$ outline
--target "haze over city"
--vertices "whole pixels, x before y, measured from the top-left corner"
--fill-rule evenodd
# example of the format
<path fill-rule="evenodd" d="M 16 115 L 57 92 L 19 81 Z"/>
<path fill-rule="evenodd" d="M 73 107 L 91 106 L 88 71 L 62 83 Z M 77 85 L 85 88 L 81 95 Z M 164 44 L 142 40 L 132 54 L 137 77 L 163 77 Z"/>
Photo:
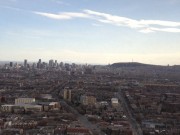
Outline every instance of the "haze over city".
<path fill-rule="evenodd" d="M 180 55 L 179 51 L 180 35 L 180 0 L 139 0 L 138 2 L 134 0 L 82 0 L 75 1 L 71 0 L 38 0 L 34 1 L 24 0 L 0 0 L 0 52 L 1 56 L 0 61 L 11 61 L 13 60 L 22 61 L 26 58 L 29 61 L 37 61 L 38 57 L 46 61 L 53 58 L 62 61 L 67 61 L 83 63 L 92 63 L 105 64 L 117 62 L 132 61 L 132 60 L 144 63 L 165 65 L 170 64 L 180 64 Z"/>
<path fill-rule="evenodd" d="M 0 135 L 180 135 L 180 13 L 180 0 L 0 0 Z"/>

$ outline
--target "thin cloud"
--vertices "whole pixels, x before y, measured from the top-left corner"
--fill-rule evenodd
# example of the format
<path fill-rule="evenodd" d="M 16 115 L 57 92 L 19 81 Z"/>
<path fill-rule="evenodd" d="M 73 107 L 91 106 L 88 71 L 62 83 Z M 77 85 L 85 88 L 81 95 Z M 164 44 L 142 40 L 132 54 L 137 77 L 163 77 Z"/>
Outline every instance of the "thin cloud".
<path fill-rule="evenodd" d="M 34 12 L 35 14 L 43 16 L 54 19 L 61 19 L 62 20 L 66 19 L 70 19 L 73 17 L 62 14 L 54 14 L 50 13 L 38 12 Z"/>
<path fill-rule="evenodd" d="M 143 25 L 158 25 L 162 26 L 175 27 L 179 27 L 180 26 L 180 22 L 164 21 L 158 20 L 140 20 L 139 23 Z"/>
<path fill-rule="evenodd" d="M 84 10 L 85 13 L 92 15 L 97 18 L 96 19 L 96 20 L 103 23 L 107 23 L 119 26 L 124 26 L 129 27 L 135 29 L 137 29 L 139 32 L 148 33 L 160 31 L 161 32 L 168 32 L 179 33 L 180 31 L 180 22 L 167 21 L 155 20 L 137 20 L 125 17 L 117 16 L 109 14 L 98 12 L 90 10 Z"/>
<path fill-rule="evenodd" d="M 0 8 L 3 8 L 12 10 L 21 11 L 25 11 L 25 10 L 18 8 L 7 6 L 3 6 L 5 5 L 1 6 L 0 4 Z"/>
<path fill-rule="evenodd" d="M 160 28 L 151 27 L 147 28 L 139 30 L 139 32 L 146 33 L 159 32 L 157 31 L 162 32 L 167 32 L 176 33 L 180 33 L 180 29 L 178 28 Z"/>
<path fill-rule="evenodd" d="M 54 19 L 65 20 L 76 18 L 90 18 L 90 16 L 89 15 L 84 13 L 70 12 L 64 12 L 57 14 L 48 13 L 42 12 L 34 12 L 35 14 L 43 16 Z"/>
<path fill-rule="evenodd" d="M 42 12 L 33 12 L 36 14 L 50 18 L 55 19 L 59 19 L 63 20 L 75 18 L 84 18 L 93 19 L 103 23 L 108 23 L 113 24 L 119 26 L 128 26 L 132 28 L 137 28 L 135 27 L 139 28 L 144 27 L 143 25 L 139 24 L 135 20 L 124 17 L 115 16 L 108 14 L 97 12 L 89 10 L 84 10 L 84 13 L 74 12 L 64 12 L 57 14 L 48 13 Z"/>
<path fill-rule="evenodd" d="M 151 30 L 156 31 L 168 32 L 179 33 L 180 33 L 180 29 L 176 28 L 151 28 Z"/>
<path fill-rule="evenodd" d="M 76 18 L 81 18 L 92 19 L 102 23 L 111 24 L 117 26 L 123 26 L 138 30 L 140 32 L 144 33 L 161 32 L 165 32 L 180 33 L 180 22 L 167 21 L 157 20 L 137 20 L 125 17 L 108 14 L 90 10 L 85 9 L 87 10 L 83 10 L 83 12 L 64 12 L 57 14 L 48 13 L 40 12 L 33 12 L 36 14 L 47 17 L 53 19 L 66 20 Z"/>
<path fill-rule="evenodd" d="M 56 13 L 52 13 L 33 11 L 27 11 L 23 9 L 16 8 L 7 6 L 0 6 L 0 7 L 18 11 L 28 12 L 31 13 L 53 19 L 62 20 L 68 20 L 76 18 L 90 19 L 95 20 L 99 22 L 113 25 L 122 27 L 122 26 L 131 28 L 143 33 L 162 32 L 180 33 L 180 22 L 169 21 L 159 20 L 147 20 L 141 19 L 143 20 L 137 20 L 125 17 L 114 15 L 109 14 L 95 11 L 86 9 L 81 12 L 63 12 L 55 14 Z"/>
<path fill-rule="evenodd" d="M 144 33 L 151 33 L 156 32 L 150 28 L 146 28 L 144 29 L 139 30 L 139 32 Z"/>
<path fill-rule="evenodd" d="M 34 11 L 27 11 L 23 9 L 11 7 L 9 6 L 0 6 L 2 8 L 4 8 L 17 11 L 33 13 L 37 15 L 40 15 L 48 18 L 60 20 L 69 20 L 75 18 L 79 18 L 90 19 L 95 20 L 102 23 L 111 24 L 117 26 L 122 26 L 131 28 L 143 33 L 161 32 L 167 32 L 176 33 L 180 33 L 180 22 L 169 21 L 157 20 L 143 20 L 145 19 L 137 20 L 125 17 L 114 15 L 109 14 L 95 11 L 86 9 L 81 12 L 62 12 L 57 14 L 51 13 L 42 12 Z"/>
<path fill-rule="evenodd" d="M 94 15 L 94 18 L 95 16 L 97 20 L 104 23 L 109 23 L 120 26 L 127 26 L 133 28 L 139 28 L 144 27 L 144 25 L 139 23 L 138 22 L 138 21 L 125 17 L 117 16 L 109 14 L 98 12 L 90 10 L 84 10 L 85 13 L 92 15 Z"/>

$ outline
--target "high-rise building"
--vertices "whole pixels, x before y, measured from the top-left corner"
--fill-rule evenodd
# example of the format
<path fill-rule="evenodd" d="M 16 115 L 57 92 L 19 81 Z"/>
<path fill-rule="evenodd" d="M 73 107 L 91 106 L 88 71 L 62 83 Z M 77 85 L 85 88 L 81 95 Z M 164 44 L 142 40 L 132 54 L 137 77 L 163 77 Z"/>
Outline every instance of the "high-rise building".
<path fill-rule="evenodd" d="M 41 59 L 39 59 L 38 63 L 42 64 L 41 63 Z"/>
<path fill-rule="evenodd" d="M 13 67 L 13 62 L 10 62 L 10 67 Z"/>
<path fill-rule="evenodd" d="M 71 101 L 71 90 L 69 90 L 65 89 L 64 91 L 64 95 L 63 96 L 65 100 Z"/>
<path fill-rule="evenodd" d="M 64 64 L 62 63 L 64 62 L 60 62 L 59 66 L 62 68 Z"/>
<path fill-rule="evenodd" d="M 51 58 L 51 60 L 49 60 L 49 67 L 53 67 L 54 66 L 54 62 Z"/>
<path fill-rule="evenodd" d="M 24 67 L 27 67 L 27 59 L 25 59 L 24 62 Z"/>
<path fill-rule="evenodd" d="M 55 60 L 54 66 L 57 67 L 58 63 L 57 64 L 57 60 Z"/>
<path fill-rule="evenodd" d="M 41 60 L 40 58 L 37 64 L 37 68 L 41 68 Z"/>
<path fill-rule="evenodd" d="M 33 63 L 32 68 L 36 68 L 36 63 Z"/>

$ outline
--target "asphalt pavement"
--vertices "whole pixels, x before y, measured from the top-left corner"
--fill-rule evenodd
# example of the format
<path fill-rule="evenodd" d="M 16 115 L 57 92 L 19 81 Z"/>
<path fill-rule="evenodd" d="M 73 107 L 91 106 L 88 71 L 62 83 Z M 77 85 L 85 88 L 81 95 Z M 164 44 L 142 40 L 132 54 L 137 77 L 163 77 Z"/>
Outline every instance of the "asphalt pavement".
<path fill-rule="evenodd" d="M 116 95 L 120 100 L 122 104 L 123 109 L 126 114 L 129 121 L 131 123 L 134 135 L 143 135 L 142 131 L 139 125 L 132 115 L 132 113 L 125 99 L 125 98 L 122 93 L 121 89 L 119 88 L 118 92 L 114 94 L 116 94 Z"/>
<path fill-rule="evenodd" d="M 61 104 L 66 107 L 69 109 L 67 110 L 69 110 L 74 114 L 76 115 L 78 120 L 82 123 L 84 127 L 89 128 L 93 133 L 94 131 L 99 135 L 107 135 L 105 133 L 100 130 L 97 126 L 97 124 L 93 123 L 92 123 L 89 121 L 88 120 L 86 116 L 82 115 L 75 109 L 69 105 L 64 101 L 61 101 Z"/>

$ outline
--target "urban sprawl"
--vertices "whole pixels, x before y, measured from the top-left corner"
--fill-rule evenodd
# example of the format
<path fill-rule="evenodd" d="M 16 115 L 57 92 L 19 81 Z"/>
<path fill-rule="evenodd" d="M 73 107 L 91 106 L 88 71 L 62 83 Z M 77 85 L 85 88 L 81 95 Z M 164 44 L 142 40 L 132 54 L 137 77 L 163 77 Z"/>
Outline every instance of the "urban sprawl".
<path fill-rule="evenodd" d="M 68 63 L 59 62 L 56 60 L 49 60 L 49 62 L 44 62 L 40 59 L 36 63 L 29 62 L 25 59 L 23 63 L 11 62 L 3 63 L 0 67 L 0 134 L 3 135 L 180 135 L 180 66 L 166 66 L 148 65 L 134 62 L 130 63 L 117 63 L 109 65 L 95 65 Z"/>

